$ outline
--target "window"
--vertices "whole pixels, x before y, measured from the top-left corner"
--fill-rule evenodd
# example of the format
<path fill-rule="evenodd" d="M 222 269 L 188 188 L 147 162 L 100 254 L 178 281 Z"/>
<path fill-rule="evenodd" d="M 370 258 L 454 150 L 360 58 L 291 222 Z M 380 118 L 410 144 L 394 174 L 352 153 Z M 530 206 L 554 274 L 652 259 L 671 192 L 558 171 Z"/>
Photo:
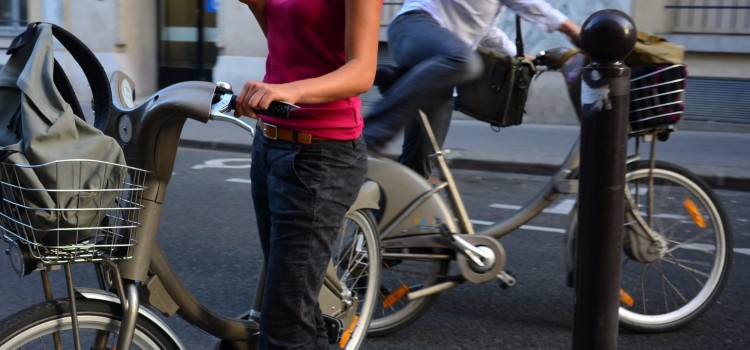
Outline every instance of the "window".
<path fill-rule="evenodd" d="M 28 20 L 27 0 L 0 0 L 0 36 L 14 36 L 24 30 L 27 24 Z"/>
<path fill-rule="evenodd" d="M 665 7 L 672 12 L 673 28 L 674 33 L 719 34 L 738 34 L 745 35 L 750 34 L 750 1 L 734 0 L 675 0 Z"/>

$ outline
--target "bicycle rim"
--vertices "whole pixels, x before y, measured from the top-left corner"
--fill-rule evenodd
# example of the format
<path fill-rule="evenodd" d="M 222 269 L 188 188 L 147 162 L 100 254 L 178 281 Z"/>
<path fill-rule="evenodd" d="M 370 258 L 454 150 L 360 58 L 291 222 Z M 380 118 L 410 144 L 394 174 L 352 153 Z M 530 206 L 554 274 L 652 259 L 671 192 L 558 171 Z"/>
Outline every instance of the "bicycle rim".
<path fill-rule="evenodd" d="M 382 336 L 391 334 L 404 328 L 413 323 L 427 311 L 437 298 L 436 294 L 408 301 L 407 296 L 409 292 L 415 292 L 434 285 L 444 280 L 449 268 L 450 260 L 416 258 L 421 254 L 433 254 L 437 253 L 435 249 L 424 249 L 404 248 L 396 250 L 387 250 L 383 252 L 380 286 L 378 290 L 378 300 L 373 318 L 370 325 L 368 336 Z"/>
<path fill-rule="evenodd" d="M 652 172 L 647 161 L 632 164 L 626 180 L 628 188 L 641 216 L 650 227 L 665 238 L 667 246 L 660 258 L 650 263 L 643 263 L 633 259 L 633 254 L 623 254 L 621 285 L 621 305 L 619 314 L 621 326 L 637 331 L 648 332 L 666 331 L 679 328 L 699 317 L 713 304 L 720 294 L 727 280 L 732 257 L 732 239 L 731 230 L 724 210 L 713 191 L 701 180 L 687 170 L 669 163 L 658 162 Z M 653 196 L 653 204 L 649 208 L 648 195 Z M 649 176 L 653 176 L 653 187 L 648 186 Z"/>
<path fill-rule="evenodd" d="M 380 276 L 380 254 L 379 233 L 373 217 L 369 210 L 359 210 L 347 214 L 341 233 L 334 245 L 333 261 L 340 281 L 351 293 L 351 300 L 356 309 L 341 315 L 345 320 L 342 341 L 337 344 L 337 348 L 352 350 L 359 348 L 366 337 L 368 327 L 373 314 L 376 300 L 376 292 Z"/>
<path fill-rule="evenodd" d="M 57 301 L 33 306 L 14 315 L 4 321 L 0 327 L 3 331 L 0 339 L 0 350 L 49 349 L 55 349 L 55 338 L 59 337 L 63 349 L 72 349 L 74 342 L 69 309 L 67 299 L 62 299 Z M 114 349 L 117 344 L 117 336 L 120 325 L 120 317 L 116 310 L 119 306 L 100 301 L 81 299 L 76 301 L 82 349 Z M 145 319 L 139 318 L 133 340 L 131 349 L 157 350 L 178 349 L 176 345 L 154 325 Z"/>

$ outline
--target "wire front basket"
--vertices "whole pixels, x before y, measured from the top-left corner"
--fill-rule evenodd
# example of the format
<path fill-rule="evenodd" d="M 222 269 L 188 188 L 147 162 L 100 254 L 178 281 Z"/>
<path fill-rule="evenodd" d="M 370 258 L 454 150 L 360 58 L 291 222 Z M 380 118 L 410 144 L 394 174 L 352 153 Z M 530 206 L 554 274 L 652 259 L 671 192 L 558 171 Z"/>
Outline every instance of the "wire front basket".
<path fill-rule="evenodd" d="M 684 111 L 684 98 L 687 72 L 684 65 L 641 65 L 631 67 L 632 71 L 630 99 L 630 135 L 636 135 L 671 130 L 677 122 L 681 121 Z"/>
<path fill-rule="evenodd" d="M 0 162 L 0 193 L 2 200 L 0 211 L 0 227 L 6 240 L 18 242 L 28 247 L 31 255 L 46 265 L 103 260 L 118 260 L 131 258 L 139 221 L 146 171 L 118 164 L 94 160 L 68 159 L 37 165 L 23 165 Z"/>

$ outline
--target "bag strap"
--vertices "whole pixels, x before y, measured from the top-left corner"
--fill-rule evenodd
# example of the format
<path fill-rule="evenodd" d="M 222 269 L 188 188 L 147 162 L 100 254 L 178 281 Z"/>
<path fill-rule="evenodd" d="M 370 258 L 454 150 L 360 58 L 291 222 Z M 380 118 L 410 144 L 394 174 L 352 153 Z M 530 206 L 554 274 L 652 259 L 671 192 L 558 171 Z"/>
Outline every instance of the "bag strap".
<path fill-rule="evenodd" d="M 75 94 L 74 89 L 63 69 L 56 59 L 53 62 L 54 66 L 53 71 L 53 81 L 58 91 L 66 102 L 71 106 L 74 114 L 83 119 L 85 119 L 80 103 Z"/>
<path fill-rule="evenodd" d="M 53 35 L 71 55 L 81 68 L 89 84 L 93 98 L 92 106 L 94 113 L 94 126 L 99 130 L 104 131 L 108 123 L 112 99 L 109 83 L 106 73 L 100 62 L 89 48 L 75 36 L 61 27 L 51 23 L 35 22 L 29 24 L 24 32 L 14 38 L 6 54 L 11 55 L 28 43 L 29 39 L 38 26 L 47 24 L 51 27 Z M 55 59 L 54 72 L 54 79 L 56 87 L 64 99 L 72 106 L 73 110 L 79 117 L 84 118 L 82 111 L 69 80 L 59 63 Z"/>
<path fill-rule="evenodd" d="M 516 14 L 515 18 L 516 30 L 516 57 L 525 57 L 525 53 L 522 35 L 521 24 L 521 19 L 520 15 Z"/>
<path fill-rule="evenodd" d="M 581 52 L 581 50 L 577 48 L 573 48 L 573 49 L 568 50 L 561 55 L 560 56 L 555 62 L 553 66 L 556 69 L 558 69 L 573 56 Z"/>
<path fill-rule="evenodd" d="M 15 150 L 9 150 L 5 149 L 7 150 L 0 150 L 0 162 L 4 162 L 9 156 L 15 153 L 20 153 L 19 151 Z"/>

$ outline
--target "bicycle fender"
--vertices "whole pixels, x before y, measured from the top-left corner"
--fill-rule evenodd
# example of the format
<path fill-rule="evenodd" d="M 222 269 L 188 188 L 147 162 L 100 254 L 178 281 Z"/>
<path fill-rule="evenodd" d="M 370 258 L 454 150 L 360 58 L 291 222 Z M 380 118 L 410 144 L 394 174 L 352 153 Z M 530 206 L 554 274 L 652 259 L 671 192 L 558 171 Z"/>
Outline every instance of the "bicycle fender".
<path fill-rule="evenodd" d="M 177 346 L 181 349 L 185 349 L 179 338 L 163 320 L 155 313 L 144 305 L 139 305 L 138 313 L 152 322 L 164 331 Z M 120 305 L 120 298 L 115 294 L 98 289 L 82 287 L 76 287 L 75 290 L 79 295 L 87 299 L 94 300 L 99 300 Z"/>
<path fill-rule="evenodd" d="M 380 192 L 379 187 L 374 181 L 366 181 L 361 187 L 356 200 L 350 208 L 348 212 L 349 213 L 356 211 L 360 209 L 379 209 Z"/>

